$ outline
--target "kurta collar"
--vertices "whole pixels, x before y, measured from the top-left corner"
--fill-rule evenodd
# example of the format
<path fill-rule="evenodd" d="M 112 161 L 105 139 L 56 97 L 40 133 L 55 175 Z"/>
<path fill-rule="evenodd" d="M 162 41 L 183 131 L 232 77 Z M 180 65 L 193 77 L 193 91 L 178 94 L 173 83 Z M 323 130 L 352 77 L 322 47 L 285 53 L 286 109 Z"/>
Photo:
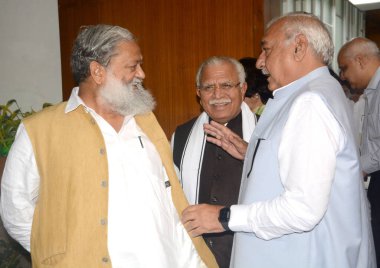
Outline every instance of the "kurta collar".
<path fill-rule="evenodd" d="M 87 108 L 83 101 L 81 99 L 78 95 L 79 91 L 79 87 L 74 87 L 72 91 L 69 99 L 65 109 L 65 113 L 67 113 L 71 112 L 77 108 L 78 106 L 82 105 Z"/>
<path fill-rule="evenodd" d="M 322 75 L 330 74 L 329 73 L 327 66 L 323 66 L 316 69 L 312 71 L 306 75 L 297 80 L 296 80 L 285 86 L 278 89 L 273 92 L 274 98 L 275 99 L 277 99 L 285 97 L 290 95 L 294 92 L 295 92 L 303 86 L 312 80 Z"/>

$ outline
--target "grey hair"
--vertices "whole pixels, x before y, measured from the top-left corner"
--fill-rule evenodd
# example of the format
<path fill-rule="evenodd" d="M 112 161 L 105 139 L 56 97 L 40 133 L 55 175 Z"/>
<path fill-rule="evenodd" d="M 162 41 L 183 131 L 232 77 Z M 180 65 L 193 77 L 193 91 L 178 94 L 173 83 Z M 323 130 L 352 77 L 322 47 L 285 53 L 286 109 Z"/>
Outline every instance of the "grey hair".
<path fill-rule="evenodd" d="M 103 66 L 107 66 L 112 56 L 114 55 L 116 46 L 122 41 L 136 41 L 135 36 L 127 29 L 117 26 L 99 24 L 90 26 L 82 27 L 80 32 L 75 40 L 71 56 L 71 67 L 73 76 L 76 83 L 78 84 L 84 81 L 89 75 L 89 66 L 92 61 L 96 61 Z"/>
<path fill-rule="evenodd" d="M 380 59 L 380 51 L 376 43 L 373 41 L 367 38 L 363 37 L 357 37 L 352 39 L 343 45 L 340 50 L 338 54 L 338 55 L 342 55 L 345 57 L 354 57 L 359 54 L 361 54 L 366 55 L 370 57 L 374 57 L 378 59 Z"/>
<path fill-rule="evenodd" d="M 325 24 L 315 15 L 303 12 L 293 12 L 280 17 L 273 20 L 268 23 L 267 28 L 268 28 L 276 22 L 283 21 L 282 30 L 284 30 L 286 36 L 289 41 L 294 39 L 296 35 L 300 34 L 304 35 L 307 39 L 316 56 L 317 56 L 327 65 L 331 64 L 333 58 L 334 52 L 334 45 L 329 31 Z"/>
<path fill-rule="evenodd" d="M 201 83 L 201 79 L 203 75 L 204 68 L 211 65 L 219 65 L 223 63 L 229 63 L 233 65 L 238 75 L 239 82 L 242 84 L 245 83 L 246 74 L 245 73 L 243 65 L 240 62 L 233 58 L 224 56 L 214 56 L 207 59 L 202 63 L 198 69 L 196 76 L 196 87 L 199 88 L 202 86 Z"/>

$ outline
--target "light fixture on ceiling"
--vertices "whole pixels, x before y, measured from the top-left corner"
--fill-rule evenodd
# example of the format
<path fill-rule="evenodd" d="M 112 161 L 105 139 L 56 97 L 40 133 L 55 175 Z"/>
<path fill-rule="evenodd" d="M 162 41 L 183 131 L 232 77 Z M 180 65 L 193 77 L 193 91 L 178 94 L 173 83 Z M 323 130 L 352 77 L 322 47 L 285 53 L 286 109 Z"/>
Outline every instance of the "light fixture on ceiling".
<path fill-rule="evenodd" d="M 380 1 L 378 0 L 349 0 L 352 4 L 361 10 L 367 10 L 380 9 Z"/>

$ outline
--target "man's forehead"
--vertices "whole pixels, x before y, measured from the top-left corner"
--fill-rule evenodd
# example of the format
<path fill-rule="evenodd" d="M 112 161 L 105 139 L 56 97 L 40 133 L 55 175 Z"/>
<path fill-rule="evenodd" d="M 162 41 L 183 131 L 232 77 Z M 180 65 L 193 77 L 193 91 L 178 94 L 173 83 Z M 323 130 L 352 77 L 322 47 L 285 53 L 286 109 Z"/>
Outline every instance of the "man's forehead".
<path fill-rule="evenodd" d="M 269 29 L 268 30 L 263 37 L 261 41 L 261 45 L 266 45 L 270 43 L 275 41 L 276 40 L 280 37 L 280 33 L 277 33 L 276 31 Z"/>
<path fill-rule="evenodd" d="M 262 46 L 263 45 L 267 43 L 277 39 L 281 36 L 283 35 L 283 31 L 280 31 L 284 22 L 285 21 L 278 21 L 269 26 L 265 32 L 261 42 Z"/>
<path fill-rule="evenodd" d="M 114 52 L 114 56 L 116 56 L 122 54 L 125 56 L 142 59 L 142 56 L 140 48 L 136 42 L 132 41 L 122 41 L 116 46 Z"/>
<path fill-rule="evenodd" d="M 277 40 L 277 36 L 275 35 L 266 35 L 262 38 L 261 43 L 260 41 L 262 47 L 265 46 L 269 45 L 276 41 Z"/>
<path fill-rule="evenodd" d="M 217 76 L 222 77 L 228 78 L 231 76 L 236 76 L 238 75 L 236 69 L 235 69 L 233 64 L 228 62 L 222 62 L 222 63 L 210 65 L 206 66 L 203 72 L 202 79 L 203 80 L 209 79 Z"/>

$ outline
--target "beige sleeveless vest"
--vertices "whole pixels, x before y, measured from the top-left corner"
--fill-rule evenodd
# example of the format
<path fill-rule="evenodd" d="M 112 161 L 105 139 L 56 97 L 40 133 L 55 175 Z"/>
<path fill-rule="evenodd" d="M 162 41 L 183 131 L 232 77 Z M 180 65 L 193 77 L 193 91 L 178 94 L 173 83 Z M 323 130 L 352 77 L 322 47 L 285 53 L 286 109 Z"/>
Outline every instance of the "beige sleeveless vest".
<path fill-rule="evenodd" d="M 40 177 L 39 197 L 34 214 L 31 239 L 31 250 L 33 267 L 112 267 L 107 247 L 108 184 L 108 170 L 105 144 L 101 133 L 94 119 L 80 106 L 72 112 L 64 113 L 66 103 L 61 103 L 25 119 L 24 124 L 32 144 Z M 155 146 L 160 155 L 170 180 L 172 188 L 172 198 L 179 215 L 188 204 L 177 178 L 174 169 L 171 151 L 166 137 L 154 115 L 150 114 L 135 117 L 137 123 Z M 208 267 L 217 267 L 216 260 L 201 237 L 192 240 L 201 258 Z"/>

